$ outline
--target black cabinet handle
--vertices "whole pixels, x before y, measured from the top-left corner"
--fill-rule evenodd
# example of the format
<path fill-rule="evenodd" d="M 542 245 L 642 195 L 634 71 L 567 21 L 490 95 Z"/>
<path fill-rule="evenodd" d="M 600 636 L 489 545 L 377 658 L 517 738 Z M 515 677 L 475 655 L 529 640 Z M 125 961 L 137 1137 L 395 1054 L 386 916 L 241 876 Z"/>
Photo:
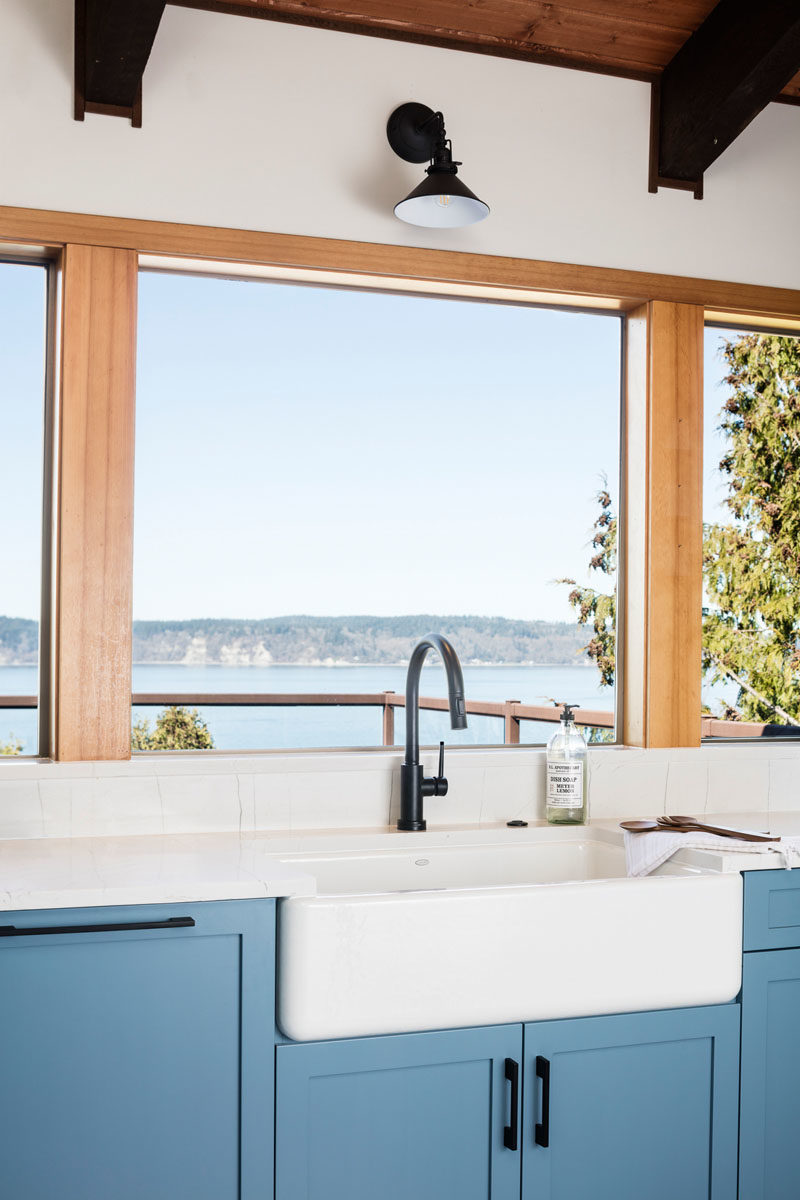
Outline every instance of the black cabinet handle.
<path fill-rule="evenodd" d="M 537 1054 L 535 1071 L 536 1077 L 542 1080 L 541 1121 L 535 1124 L 535 1144 L 547 1148 L 549 1144 L 550 1092 L 550 1061 L 546 1058 Z"/>
<path fill-rule="evenodd" d="M 48 926 L 24 928 L 9 925 L 0 927 L 0 937 L 19 937 L 43 935 L 75 934 L 140 930 L 156 930 L 195 927 L 195 920 L 190 917 L 176 917 L 160 921 L 118 923 L 71 926 Z"/>
<path fill-rule="evenodd" d="M 519 1098 L 519 1064 L 511 1058 L 505 1058 L 505 1079 L 511 1083 L 510 1100 L 510 1111 L 511 1123 L 504 1128 L 504 1147 L 510 1150 L 518 1151 L 518 1120 Z"/>

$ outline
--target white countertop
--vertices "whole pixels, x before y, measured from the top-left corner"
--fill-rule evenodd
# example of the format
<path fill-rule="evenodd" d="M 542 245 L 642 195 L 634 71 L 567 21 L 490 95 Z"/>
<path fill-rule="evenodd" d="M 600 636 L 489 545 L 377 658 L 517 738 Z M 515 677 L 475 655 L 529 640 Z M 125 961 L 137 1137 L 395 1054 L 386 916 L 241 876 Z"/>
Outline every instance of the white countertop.
<path fill-rule="evenodd" d="M 301 833 L 220 833 L 79 838 L 0 839 L 0 911 L 158 903 L 177 903 L 316 894 L 316 880 L 299 864 L 281 861 L 281 856 L 311 852 L 346 853 L 417 847 L 490 845 L 518 840 L 540 840 L 560 834 L 556 827 L 533 821 L 526 829 L 509 829 L 503 824 L 434 828 L 425 833 L 400 833 L 392 829 L 307 830 Z M 746 854 L 685 850 L 674 861 L 696 869 L 726 872 L 778 867 L 774 853 Z M 770 832 L 780 835 L 800 835 L 800 812 L 776 814 L 769 819 Z M 712 819 L 725 826 L 765 830 L 765 814 L 729 814 Z M 617 820 L 591 822 L 584 832 L 605 841 L 620 841 L 622 836 Z"/>
<path fill-rule="evenodd" d="M 95 838 L 0 840 L 0 910 L 15 910 L 193 902 L 315 894 L 315 881 L 300 869 L 281 863 L 270 853 L 268 838 L 217 833 L 213 834 L 157 835 Z"/>

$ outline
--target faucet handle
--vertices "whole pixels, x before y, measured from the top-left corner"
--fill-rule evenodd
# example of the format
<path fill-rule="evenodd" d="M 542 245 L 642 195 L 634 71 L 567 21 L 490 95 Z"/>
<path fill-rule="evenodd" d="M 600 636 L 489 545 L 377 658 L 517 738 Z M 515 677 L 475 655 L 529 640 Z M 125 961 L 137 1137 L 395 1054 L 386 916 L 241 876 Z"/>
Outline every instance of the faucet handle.
<path fill-rule="evenodd" d="M 447 794 L 448 788 L 448 782 L 444 775 L 444 742 L 440 742 L 438 769 L 437 775 L 430 777 L 424 776 L 422 767 L 409 768 L 405 765 L 400 769 L 404 772 L 414 769 L 418 772 L 420 781 L 419 785 L 422 796 L 443 796 Z"/>
<path fill-rule="evenodd" d="M 434 785 L 433 795 L 437 796 L 443 796 L 447 794 L 448 788 L 448 782 L 444 775 L 444 741 L 440 741 L 439 757 L 437 774 L 433 781 Z"/>

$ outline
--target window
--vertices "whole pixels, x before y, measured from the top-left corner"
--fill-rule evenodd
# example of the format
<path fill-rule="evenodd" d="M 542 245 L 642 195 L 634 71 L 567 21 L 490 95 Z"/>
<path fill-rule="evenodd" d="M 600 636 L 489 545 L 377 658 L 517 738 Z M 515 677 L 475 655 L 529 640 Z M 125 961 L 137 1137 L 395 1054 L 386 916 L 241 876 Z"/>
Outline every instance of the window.
<path fill-rule="evenodd" d="M 0 574 L 0 755 L 37 754 L 39 750 L 38 700 L 40 691 L 39 632 L 42 589 L 43 450 L 45 442 L 45 364 L 48 272 L 44 266 L 4 261 L 0 263 L 0 438 L 2 442 L 2 469 L 0 473 L 0 508 L 3 514 L 2 570 Z"/>
<path fill-rule="evenodd" d="M 793 336 L 734 329 L 706 328 L 703 653 L 704 663 L 704 737 L 786 737 L 800 734 L 800 418 L 800 340 Z"/>
<path fill-rule="evenodd" d="M 134 695 L 158 695 L 159 704 L 134 704 L 134 749 L 211 745 L 221 749 L 368 746 L 403 742 L 403 710 L 391 698 L 403 695 L 407 657 L 417 638 L 433 630 L 450 638 L 461 658 L 472 712 L 466 732 L 452 733 L 445 713 L 427 708 L 421 718 L 421 741 L 475 744 L 542 743 L 553 730 L 552 702 L 573 702 L 599 715 L 593 736 L 613 741 L 615 719 L 613 609 L 618 501 L 621 320 L 607 314 L 554 311 L 523 305 L 292 283 L 145 272 L 140 275 L 134 575 Z M 435 663 L 423 672 L 422 696 L 444 696 L 444 672 Z"/>

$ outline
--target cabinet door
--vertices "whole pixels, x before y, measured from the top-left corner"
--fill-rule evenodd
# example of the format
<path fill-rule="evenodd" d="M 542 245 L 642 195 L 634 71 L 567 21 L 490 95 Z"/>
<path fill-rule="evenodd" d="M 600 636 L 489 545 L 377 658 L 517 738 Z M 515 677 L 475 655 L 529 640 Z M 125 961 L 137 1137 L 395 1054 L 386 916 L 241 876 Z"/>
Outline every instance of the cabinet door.
<path fill-rule="evenodd" d="M 277 1200 L 488 1200 L 520 1200 L 520 1151 L 505 1147 L 505 1128 L 514 1134 L 519 1112 L 511 1113 L 512 1083 L 506 1079 L 506 1058 L 521 1066 L 522 1032 L 521 1025 L 278 1046 L 277 1055 L 276 1190 Z"/>
<path fill-rule="evenodd" d="M 736 1168 L 739 1011 L 737 1004 L 713 1007 L 538 1023 L 525 1026 L 525 1097 L 523 1127 L 523 1200 L 707 1200 L 732 1200 L 736 1195 Z"/>
<path fill-rule="evenodd" d="M 744 1200 L 796 1200 L 800 1191 L 800 1168 L 798 1164 L 798 1137 L 800 1133 L 800 950 L 783 950 L 746 954 L 743 973 L 742 1010 L 740 1144 L 740 1197 Z"/>
<path fill-rule="evenodd" d="M 274 903 L 265 900 L 225 903 L 0 913 L 0 1030 L 0 1195 L 11 1200 L 268 1200 L 272 1193 L 272 1127 Z M 173 918 L 190 919 L 192 924 L 157 927 Z M 97 925 L 125 925 L 125 929 L 84 931 Z M 78 927 L 82 932 L 35 932 Z M 19 937 L 8 928 L 32 931 Z"/>

